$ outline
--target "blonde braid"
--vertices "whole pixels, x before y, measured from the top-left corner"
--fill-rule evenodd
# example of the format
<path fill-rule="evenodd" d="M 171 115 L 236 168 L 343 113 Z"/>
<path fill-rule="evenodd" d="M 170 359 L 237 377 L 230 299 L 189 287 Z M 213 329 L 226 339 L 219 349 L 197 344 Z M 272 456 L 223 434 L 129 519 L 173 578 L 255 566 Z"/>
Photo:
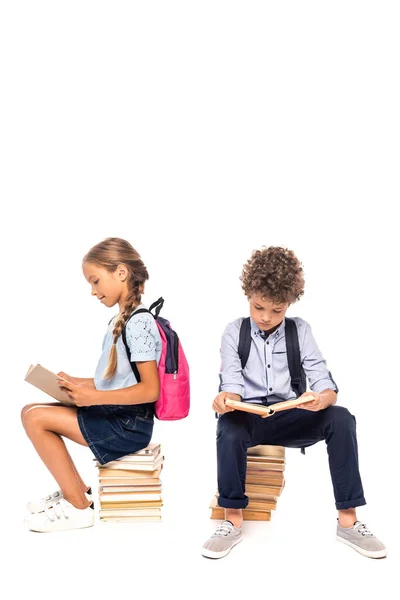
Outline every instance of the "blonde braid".
<path fill-rule="evenodd" d="M 134 279 L 131 292 L 127 297 L 123 311 L 118 316 L 115 322 L 113 332 L 113 342 L 110 353 L 108 365 L 103 377 L 106 379 L 112 378 L 116 371 L 117 365 L 117 356 L 116 343 L 122 332 L 129 317 L 141 302 L 141 294 L 144 284 Z"/>

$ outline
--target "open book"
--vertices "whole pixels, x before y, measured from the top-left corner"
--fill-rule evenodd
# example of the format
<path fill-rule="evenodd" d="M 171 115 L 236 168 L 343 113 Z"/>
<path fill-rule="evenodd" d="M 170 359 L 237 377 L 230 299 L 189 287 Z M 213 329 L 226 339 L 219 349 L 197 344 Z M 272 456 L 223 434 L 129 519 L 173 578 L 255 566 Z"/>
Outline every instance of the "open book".
<path fill-rule="evenodd" d="M 75 406 L 66 393 L 60 387 L 57 382 L 57 380 L 68 381 L 46 369 L 39 364 L 36 365 L 31 365 L 25 377 L 25 381 L 26 381 L 63 404 Z"/>
<path fill-rule="evenodd" d="M 262 405 L 228 399 L 224 400 L 226 405 L 235 409 L 267 417 L 273 415 L 274 413 L 293 408 L 297 406 L 314 400 L 314 398 L 311 394 L 302 398 L 298 398 L 277 403 L 270 406 L 264 406 Z"/>

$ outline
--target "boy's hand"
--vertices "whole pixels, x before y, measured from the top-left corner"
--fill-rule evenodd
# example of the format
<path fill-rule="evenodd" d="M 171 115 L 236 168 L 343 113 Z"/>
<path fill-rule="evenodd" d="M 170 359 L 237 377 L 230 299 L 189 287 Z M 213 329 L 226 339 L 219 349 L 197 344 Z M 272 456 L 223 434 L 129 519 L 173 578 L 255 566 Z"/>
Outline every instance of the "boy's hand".
<path fill-rule="evenodd" d="M 228 392 L 220 392 L 216 397 L 213 402 L 212 406 L 213 410 L 219 414 L 224 414 L 228 412 L 234 411 L 235 409 L 231 407 L 225 405 L 225 399 L 229 398 L 237 400 L 240 400 L 240 396 L 235 394 L 231 394 Z"/>
<path fill-rule="evenodd" d="M 308 410 L 316 412 L 322 410 L 326 408 L 325 403 L 323 399 L 321 394 L 314 392 L 308 391 L 301 395 L 300 399 L 304 396 L 313 396 L 315 400 L 302 404 L 298 405 L 297 408 L 302 409 Z"/>

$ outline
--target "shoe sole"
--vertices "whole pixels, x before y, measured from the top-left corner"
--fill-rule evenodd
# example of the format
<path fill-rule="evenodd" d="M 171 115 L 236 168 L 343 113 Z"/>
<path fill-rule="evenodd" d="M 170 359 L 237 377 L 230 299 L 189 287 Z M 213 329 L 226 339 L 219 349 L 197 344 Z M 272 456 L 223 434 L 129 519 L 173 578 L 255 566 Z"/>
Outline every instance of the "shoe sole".
<path fill-rule="evenodd" d="M 205 558 L 217 559 L 222 558 L 229 554 L 233 547 L 235 546 L 243 540 L 243 536 L 235 542 L 225 551 L 219 552 L 215 552 L 205 548 L 202 549 L 202 556 L 207 557 Z"/>
<path fill-rule="evenodd" d="M 371 558 L 379 559 L 380 558 L 385 558 L 387 555 L 387 550 L 385 549 L 381 550 L 373 551 L 364 550 L 364 549 L 339 536 L 336 536 L 336 540 L 349 546 L 364 556 Z"/>
<path fill-rule="evenodd" d="M 36 533 L 56 533 L 66 531 L 70 531 L 85 528 L 93 527 L 95 523 L 91 523 L 91 524 L 77 526 L 77 527 L 68 528 L 56 529 L 49 529 L 39 530 L 31 528 L 27 523 L 25 526 L 25 528 L 30 531 Z"/>

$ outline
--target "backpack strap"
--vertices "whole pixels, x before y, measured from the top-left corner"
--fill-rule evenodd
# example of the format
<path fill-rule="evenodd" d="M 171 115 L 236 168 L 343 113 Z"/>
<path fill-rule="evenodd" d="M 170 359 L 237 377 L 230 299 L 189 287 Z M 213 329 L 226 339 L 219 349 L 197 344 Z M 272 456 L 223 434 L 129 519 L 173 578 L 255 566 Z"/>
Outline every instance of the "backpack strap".
<path fill-rule="evenodd" d="M 153 316 L 157 319 L 162 308 L 164 304 L 164 299 L 161 297 L 153 303 L 151 305 L 149 309 L 149 313 L 150 312 L 155 308 L 155 313 Z"/>
<path fill-rule="evenodd" d="M 134 373 L 136 379 L 138 383 L 141 381 L 139 372 L 136 365 L 135 361 L 130 361 L 130 351 L 129 347 L 127 343 L 126 334 L 126 326 L 130 319 L 135 315 L 142 313 L 150 313 L 150 310 L 144 308 L 133 312 L 127 320 L 121 334 L 122 338 L 131 367 Z"/>
<path fill-rule="evenodd" d="M 239 336 L 238 352 L 241 363 L 242 370 L 244 369 L 247 363 L 250 352 L 251 342 L 251 328 L 250 317 L 246 317 L 248 318 L 244 318 L 241 324 Z"/>
<path fill-rule="evenodd" d="M 297 327 L 295 321 L 290 318 L 285 318 L 285 331 L 288 365 L 291 378 L 291 386 L 297 397 L 302 395 L 306 390 L 306 377 L 301 365 L 301 359 Z"/>
<path fill-rule="evenodd" d="M 301 359 L 297 327 L 295 322 L 293 319 L 286 317 L 285 322 L 285 332 L 287 353 L 288 365 L 291 378 L 291 386 L 297 397 L 301 396 L 306 390 L 306 377 L 301 365 Z M 305 456 L 305 447 L 301 447 L 301 453 Z"/>

